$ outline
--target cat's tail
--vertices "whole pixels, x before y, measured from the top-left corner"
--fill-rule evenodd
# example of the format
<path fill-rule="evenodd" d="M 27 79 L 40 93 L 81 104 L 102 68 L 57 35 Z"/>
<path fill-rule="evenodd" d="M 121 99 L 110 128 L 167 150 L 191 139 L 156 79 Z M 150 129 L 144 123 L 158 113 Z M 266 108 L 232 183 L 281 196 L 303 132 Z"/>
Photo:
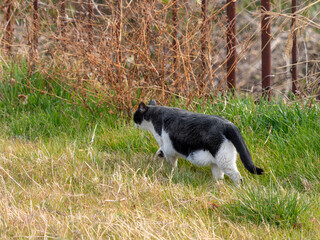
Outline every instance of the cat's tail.
<path fill-rule="evenodd" d="M 232 142 L 240 156 L 240 158 L 245 167 L 250 173 L 260 175 L 264 173 L 263 169 L 256 167 L 253 162 L 249 151 L 239 130 L 236 126 L 229 124 L 226 128 L 224 132 L 225 137 Z"/>

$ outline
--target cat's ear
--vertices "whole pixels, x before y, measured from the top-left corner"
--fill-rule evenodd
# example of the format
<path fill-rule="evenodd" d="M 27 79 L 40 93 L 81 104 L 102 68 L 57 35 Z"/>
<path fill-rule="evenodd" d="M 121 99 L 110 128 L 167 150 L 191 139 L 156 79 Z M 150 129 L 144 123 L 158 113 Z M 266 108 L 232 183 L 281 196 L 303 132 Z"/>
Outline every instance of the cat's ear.
<path fill-rule="evenodd" d="M 155 105 L 153 106 L 157 105 L 156 100 L 152 99 L 152 101 L 151 99 L 148 105 Z"/>
<path fill-rule="evenodd" d="M 147 108 L 147 107 L 142 101 L 139 105 L 139 106 L 138 110 L 142 113 L 146 112 Z"/>

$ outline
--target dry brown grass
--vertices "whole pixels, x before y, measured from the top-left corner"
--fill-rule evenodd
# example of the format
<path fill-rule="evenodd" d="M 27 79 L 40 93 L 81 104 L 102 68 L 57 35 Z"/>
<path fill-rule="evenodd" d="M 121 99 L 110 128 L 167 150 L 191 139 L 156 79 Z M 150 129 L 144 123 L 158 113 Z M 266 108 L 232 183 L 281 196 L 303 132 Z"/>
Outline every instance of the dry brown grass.
<path fill-rule="evenodd" d="M 58 77 L 62 83 L 69 85 L 85 99 L 91 95 L 100 95 L 108 102 L 129 113 L 137 99 L 148 99 L 153 97 L 164 103 L 170 101 L 172 95 L 185 98 L 190 102 L 194 99 L 208 94 L 214 96 L 219 92 L 225 90 L 226 76 L 226 23 L 225 6 L 222 1 L 208 1 L 208 13 L 204 37 L 201 37 L 201 8 L 200 1 L 178 1 L 178 34 L 177 50 L 173 49 L 174 25 L 172 18 L 172 1 L 122 1 L 120 6 L 117 1 L 83 1 L 82 5 L 75 1 L 66 1 L 66 17 L 62 19 L 59 1 L 47 0 L 40 1 L 39 10 L 39 59 L 36 64 L 36 70 L 54 79 Z M 238 84 L 240 88 L 257 93 L 261 92 L 260 69 L 260 8 L 256 2 L 239 3 L 237 27 L 238 55 Z M 297 21 L 299 49 L 298 69 L 299 89 L 302 96 L 318 94 L 319 82 L 319 10 L 315 3 L 307 1 L 298 5 Z M 275 95 L 286 94 L 290 89 L 290 56 L 292 39 L 290 30 L 291 12 L 289 1 L 281 1 L 272 5 L 272 33 L 273 91 Z M 14 37 L 12 42 L 14 61 L 19 62 L 21 58 L 29 57 L 28 51 L 33 35 L 30 2 L 14 0 Z M 202 66 L 201 42 L 204 41 L 207 48 L 204 53 L 204 70 Z M 10 60 L 4 54 L 1 59 L 10 66 Z M 5 35 L 3 31 L 0 37 L 5 45 Z M 4 30 L 6 22 L 2 18 L 2 27 Z M 0 5 L 5 12 L 5 2 Z M 35 63 L 29 59 L 30 64 Z M 204 84 L 205 88 L 200 87 Z"/>
<path fill-rule="evenodd" d="M 1 230 L 1 237 L 30 237 L 103 239 L 110 237 L 125 239 L 131 238 L 160 239 L 192 238 L 205 239 L 220 239 L 215 233 L 213 219 L 203 218 L 203 214 L 207 214 L 215 209 L 209 209 L 210 205 L 209 199 L 215 199 L 213 195 L 201 189 L 196 193 L 187 186 L 172 183 L 170 178 L 161 178 L 157 172 L 164 170 L 162 165 L 151 178 L 146 172 L 156 168 L 149 165 L 147 169 L 135 169 L 133 164 L 141 163 L 145 165 L 147 161 L 152 161 L 149 156 L 134 156 L 129 162 L 122 156 L 108 155 L 104 153 L 95 153 L 90 149 L 80 150 L 69 146 L 54 153 L 44 145 L 17 141 L 10 141 L 1 139 L 1 205 L 0 209 L 2 218 L 0 225 Z M 93 158 L 101 158 L 103 166 L 95 165 Z M 221 187 L 222 193 L 226 187 Z M 110 175 L 105 179 L 106 173 Z M 232 232 L 242 231 L 239 229 Z M 119 164 L 110 163 L 113 161 Z"/>
<path fill-rule="evenodd" d="M 70 145 L 65 146 L 56 140 L 49 143 L 38 143 L 1 138 L 0 157 L 0 188 L 1 238 L 8 238 L 81 239 L 222 239 L 271 239 L 303 236 L 308 238 L 314 235 L 316 227 L 312 225 L 310 233 L 303 233 L 293 228 L 280 228 L 269 223 L 261 224 L 233 221 L 225 216 L 222 206 L 237 197 L 232 184 L 224 183 L 217 184 L 212 182 L 210 176 L 203 170 L 194 173 L 200 179 L 202 174 L 206 174 L 207 180 L 196 187 L 181 181 L 174 181 L 167 166 L 163 164 L 162 160 L 155 160 L 152 155 L 138 154 L 127 157 L 123 154 L 100 152 L 90 148 L 83 149 Z M 186 174 L 181 166 L 175 174 Z M 257 183 L 252 179 L 247 183 L 253 186 Z"/>

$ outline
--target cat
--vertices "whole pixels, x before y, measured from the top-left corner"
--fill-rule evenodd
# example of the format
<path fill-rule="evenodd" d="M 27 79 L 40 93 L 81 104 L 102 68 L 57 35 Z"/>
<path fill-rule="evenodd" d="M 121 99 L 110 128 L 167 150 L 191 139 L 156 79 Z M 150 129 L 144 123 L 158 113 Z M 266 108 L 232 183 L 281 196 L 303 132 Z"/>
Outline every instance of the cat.
<path fill-rule="evenodd" d="M 178 157 L 186 159 L 192 163 L 199 166 L 210 166 L 213 177 L 216 180 L 223 179 L 225 174 L 231 178 L 237 187 L 242 182 L 242 178 L 236 166 L 237 151 L 245 167 L 250 173 L 260 175 L 264 173 L 262 169 L 255 166 L 252 161 L 250 153 L 238 128 L 232 123 L 226 119 L 218 116 L 195 113 L 190 112 L 182 109 L 156 105 L 155 101 L 151 100 L 147 106 L 142 101 L 134 114 L 134 122 L 137 127 L 151 131 L 160 147 L 156 154 L 165 157 L 168 163 L 172 164 L 175 169 Z"/>

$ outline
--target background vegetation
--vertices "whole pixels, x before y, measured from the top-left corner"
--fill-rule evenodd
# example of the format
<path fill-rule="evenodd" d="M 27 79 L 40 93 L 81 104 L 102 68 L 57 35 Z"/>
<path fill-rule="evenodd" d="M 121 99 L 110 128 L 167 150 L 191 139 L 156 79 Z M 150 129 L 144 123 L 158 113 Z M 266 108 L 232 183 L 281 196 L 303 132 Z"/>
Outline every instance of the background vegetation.
<path fill-rule="evenodd" d="M 5 16 L 8 1 L 13 3 L 11 18 L 13 37 L 10 43 L 12 56 L 5 50 L 8 43 L 5 30 L 0 36 L 2 45 L 4 66 L 19 62 L 27 57 L 30 70 L 53 79 L 57 77 L 62 85 L 67 85 L 84 100 L 98 95 L 105 100 L 97 104 L 109 102 L 128 114 L 132 111 L 133 103 L 137 98 L 148 99 L 152 96 L 157 96 L 158 101 L 167 105 L 173 96 L 187 99 L 187 106 L 195 98 L 216 96 L 220 92 L 225 92 L 227 75 L 226 62 L 226 33 L 227 25 L 225 1 L 208 1 L 207 12 L 207 21 L 203 22 L 201 15 L 201 0 L 177 1 L 177 21 L 173 20 L 173 1 L 87 1 L 83 0 L 69 1 L 47 0 L 39 1 L 39 18 L 34 22 L 32 5 L 29 1 L 11 0 L 2 2 L 0 6 L 3 14 L 2 29 L 6 29 L 7 24 Z M 239 88 L 243 91 L 250 92 L 255 96 L 261 96 L 261 45 L 260 32 L 261 12 L 260 1 L 240 1 L 237 6 L 237 76 Z M 298 2 L 297 13 L 296 13 L 298 37 L 298 90 L 301 97 L 312 96 L 319 98 L 319 54 L 320 50 L 319 39 L 319 3 L 307 0 Z M 291 0 L 273 1 L 271 14 L 272 36 L 272 72 L 273 78 L 272 91 L 275 96 L 286 97 L 291 88 L 291 67 L 292 27 Z M 61 2 L 65 2 L 65 14 L 61 10 Z M 173 41 L 176 37 L 177 42 L 174 48 Z M 201 51 L 203 44 L 205 50 Z"/>

